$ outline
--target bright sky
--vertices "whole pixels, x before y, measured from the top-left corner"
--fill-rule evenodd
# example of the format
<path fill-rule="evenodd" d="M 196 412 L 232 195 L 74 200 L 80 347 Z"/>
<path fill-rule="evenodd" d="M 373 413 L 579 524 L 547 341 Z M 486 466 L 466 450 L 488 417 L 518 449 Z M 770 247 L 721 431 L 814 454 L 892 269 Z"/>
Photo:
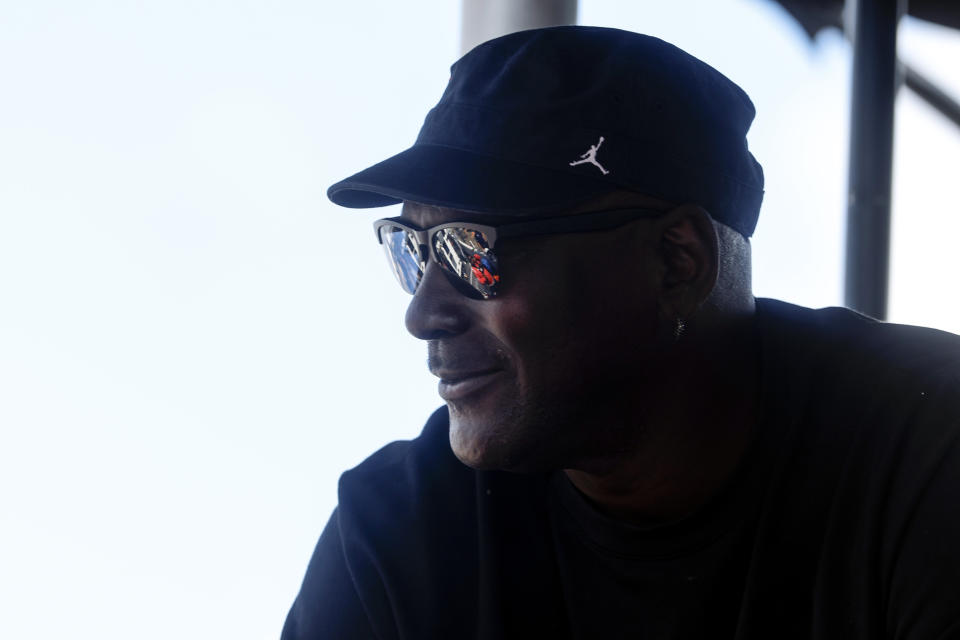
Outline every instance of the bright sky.
<path fill-rule="evenodd" d="M 414 437 L 438 400 L 422 346 L 402 330 L 406 297 L 391 278 L 369 223 L 387 212 L 340 211 L 324 198 L 327 185 L 408 146 L 441 91 L 458 49 L 459 3 L 449 0 L 352 2 L 168 0 L 152 2 L 35 0 L 0 6 L 0 452 L 0 638 L 276 638 L 321 528 L 335 505 L 337 476 L 392 439 Z M 812 42 L 775 7 L 761 0 L 642 3 L 581 0 L 580 23 L 620 27 L 664 37 L 715 66 L 745 88 L 759 109 L 750 142 L 767 175 L 767 194 L 755 240 L 755 290 L 760 294 L 818 307 L 841 302 L 850 50 L 836 32 Z M 960 132 L 904 90 L 898 102 L 891 318 L 960 332 L 954 280 L 960 209 L 954 190 L 960 153 Z M 907 20 L 901 31 L 902 56 L 959 96 L 960 35 Z"/>

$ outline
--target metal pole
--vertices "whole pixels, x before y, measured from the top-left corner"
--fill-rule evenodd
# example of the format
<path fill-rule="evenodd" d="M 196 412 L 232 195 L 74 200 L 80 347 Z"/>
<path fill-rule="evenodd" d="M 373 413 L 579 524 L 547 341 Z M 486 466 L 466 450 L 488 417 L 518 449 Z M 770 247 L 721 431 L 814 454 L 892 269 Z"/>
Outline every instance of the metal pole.
<path fill-rule="evenodd" d="M 931 106 L 955 124 L 960 127 L 960 103 L 931 81 L 909 65 L 901 64 L 905 84 Z"/>
<path fill-rule="evenodd" d="M 481 42 L 503 35 L 521 30 L 551 26 L 577 24 L 577 0 L 462 0 L 461 37 L 461 53 L 465 53 Z"/>
<path fill-rule="evenodd" d="M 890 205 L 892 170 L 894 103 L 896 91 L 896 43 L 898 20 L 907 8 L 905 0 L 855 0 L 853 72 L 849 169 L 849 192 L 847 225 L 845 301 L 846 306 L 879 319 L 886 318 L 890 243 Z"/>

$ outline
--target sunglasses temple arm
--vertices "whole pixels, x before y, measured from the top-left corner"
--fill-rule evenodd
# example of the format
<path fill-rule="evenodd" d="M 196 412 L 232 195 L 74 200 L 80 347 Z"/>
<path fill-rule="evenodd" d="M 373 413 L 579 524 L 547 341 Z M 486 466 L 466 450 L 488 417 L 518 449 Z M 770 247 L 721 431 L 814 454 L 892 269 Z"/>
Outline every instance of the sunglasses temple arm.
<path fill-rule="evenodd" d="M 556 218 L 544 219 L 498 226 L 498 235 L 502 237 L 573 232 L 582 231 L 597 231 L 615 228 L 632 220 L 643 218 L 656 217 L 663 215 L 662 211 L 643 209 L 624 209 L 589 213 Z"/>

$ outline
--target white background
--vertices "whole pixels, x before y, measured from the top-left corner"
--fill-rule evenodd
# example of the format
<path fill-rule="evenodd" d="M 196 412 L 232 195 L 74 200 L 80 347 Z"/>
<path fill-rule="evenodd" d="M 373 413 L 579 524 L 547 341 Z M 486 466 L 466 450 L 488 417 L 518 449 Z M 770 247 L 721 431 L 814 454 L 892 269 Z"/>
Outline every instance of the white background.
<path fill-rule="evenodd" d="M 12 0 L 0 6 L 0 638 L 276 638 L 314 543 L 336 501 L 336 477 L 390 439 L 414 437 L 437 400 L 422 348 L 401 326 L 406 299 L 386 267 L 369 222 L 390 212 L 340 211 L 324 198 L 327 185 L 408 146 L 441 92 L 458 49 L 459 3 L 452 0 L 339 2 L 167 0 L 161 2 Z M 755 292 L 817 307 L 841 303 L 850 53 L 839 33 L 824 33 L 812 44 L 778 7 L 760 0 L 641 2 L 582 0 L 579 21 L 655 34 L 710 62 L 746 89 L 759 110 L 749 144 L 767 172 L 767 194 L 755 241 Z M 960 309 L 956 300 L 960 131 L 904 90 L 898 101 L 891 319 L 960 331 Z M 908 20 L 901 29 L 902 56 L 959 96 L 960 34 Z"/>

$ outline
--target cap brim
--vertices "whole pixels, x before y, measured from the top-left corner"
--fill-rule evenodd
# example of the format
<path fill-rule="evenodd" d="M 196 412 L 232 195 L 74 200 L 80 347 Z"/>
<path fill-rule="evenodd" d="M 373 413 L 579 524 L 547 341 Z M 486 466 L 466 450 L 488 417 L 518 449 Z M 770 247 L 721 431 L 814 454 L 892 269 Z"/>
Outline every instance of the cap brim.
<path fill-rule="evenodd" d="M 333 185 L 326 191 L 330 200 L 339 205 L 352 208 L 369 208 L 386 206 L 405 201 L 476 212 L 510 214 L 531 214 L 563 210 L 616 189 L 612 184 L 558 169 L 554 170 L 479 154 L 446 146 L 418 144 Z"/>

